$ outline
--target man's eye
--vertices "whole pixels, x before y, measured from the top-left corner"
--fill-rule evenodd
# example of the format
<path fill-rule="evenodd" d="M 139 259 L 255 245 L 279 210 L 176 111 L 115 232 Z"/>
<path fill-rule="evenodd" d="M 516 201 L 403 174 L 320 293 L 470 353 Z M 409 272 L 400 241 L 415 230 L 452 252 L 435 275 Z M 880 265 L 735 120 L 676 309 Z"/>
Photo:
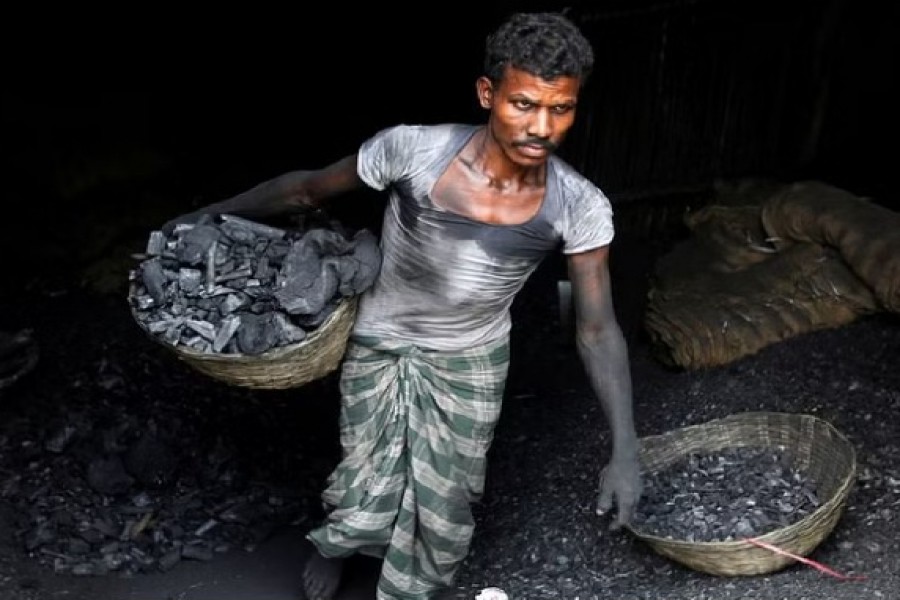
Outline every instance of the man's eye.
<path fill-rule="evenodd" d="M 525 100 L 517 100 L 513 103 L 515 107 L 520 110 L 528 110 L 534 107 L 533 103 Z"/>
<path fill-rule="evenodd" d="M 567 105 L 560 105 L 558 106 L 554 106 L 552 110 L 556 114 L 562 115 L 570 112 L 574 107 Z"/>

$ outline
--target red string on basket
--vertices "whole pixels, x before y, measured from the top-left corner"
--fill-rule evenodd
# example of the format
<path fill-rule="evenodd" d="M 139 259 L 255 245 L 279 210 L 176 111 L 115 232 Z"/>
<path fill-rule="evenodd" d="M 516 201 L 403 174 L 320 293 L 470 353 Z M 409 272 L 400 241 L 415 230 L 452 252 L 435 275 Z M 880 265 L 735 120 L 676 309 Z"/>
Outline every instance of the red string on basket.
<path fill-rule="evenodd" d="M 791 558 L 816 569 L 828 575 L 842 580 L 855 581 L 867 579 L 861 575 L 846 575 L 835 571 L 816 561 L 795 554 L 755 538 L 744 538 L 747 542 L 774 552 Z"/>

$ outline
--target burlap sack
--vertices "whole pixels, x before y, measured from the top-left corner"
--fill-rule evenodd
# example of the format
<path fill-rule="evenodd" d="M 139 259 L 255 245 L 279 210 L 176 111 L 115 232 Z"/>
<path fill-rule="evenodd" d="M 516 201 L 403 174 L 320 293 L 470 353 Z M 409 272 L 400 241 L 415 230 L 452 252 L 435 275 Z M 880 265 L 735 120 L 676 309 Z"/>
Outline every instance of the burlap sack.
<path fill-rule="evenodd" d="M 689 369 L 721 365 L 755 352 L 770 344 L 808 331 L 839 326 L 884 308 L 897 310 L 900 264 L 898 215 L 824 184 L 806 182 L 800 184 L 736 189 L 722 188 L 729 198 L 691 213 L 684 219 L 693 234 L 658 261 L 648 300 L 645 325 L 663 361 Z M 759 197 L 760 189 L 769 196 Z"/>
<path fill-rule="evenodd" d="M 799 241 L 819 244 L 835 248 L 850 267 L 873 291 L 881 307 L 890 312 L 900 312 L 900 214 L 843 190 L 817 181 L 804 181 L 785 187 L 762 206 L 761 222 L 768 235 L 776 239 L 775 243 L 780 247 Z"/>
<path fill-rule="evenodd" d="M 754 353 L 768 345 L 806 332 L 843 325 L 876 310 L 876 302 L 868 288 L 849 270 L 835 251 L 815 244 L 796 244 L 765 261 L 733 274 L 698 272 L 696 277 L 678 286 L 651 289 L 645 320 L 646 326 L 663 362 L 689 369 L 717 366 Z"/>

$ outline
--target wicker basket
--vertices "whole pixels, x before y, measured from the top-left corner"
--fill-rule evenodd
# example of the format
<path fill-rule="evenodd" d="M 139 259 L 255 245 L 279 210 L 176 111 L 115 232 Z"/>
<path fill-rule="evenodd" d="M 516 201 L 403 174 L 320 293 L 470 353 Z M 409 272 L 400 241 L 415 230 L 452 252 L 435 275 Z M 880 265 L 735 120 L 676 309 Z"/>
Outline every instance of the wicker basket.
<path fill-rule="evenodd" d="M 823 502 L 816 510 L 799 521 L 757 537 L 759 541 L 799 556 L 806 556 L 832 531 L 842 513 L 856 475 L 855 451 L 851 443 L 829 423 L 811 415 L 764 412 L 747 412 L 641 439 L 641 461 L 644 472 L 654 472 L 676 462 L 691 452 L 712 452 L 736 446 L 782 447 L 793 457 L 794 465 L 808 473 L 817 483 L 819 496 Z M 691 542 L 660 537 L 640 532 L 638 524 L 630 524 L 629 531 L 648 544 L 658 553 L 693 569 L 715 575 L 757 575 L 777 571 L 793 563 L 794 559 L 744 540 L 716 542 Z"/>
<path fill-rule="evenodd" d="M 285 389 L 298 387 L 329 374 L 337 369 L 342 360 L 357 311 L 358 297 L 350 297 L 343 300 L 332 314 L 313 332 L 305 339 L 297 343 L 272 349 L 259 355 L 249 355 L 199 352 L 183 346 L 174 346 L 145 331 L 155 341 L 172 351 L 182 360 L 200 372 L 231 385 L 259 389 Z"/>

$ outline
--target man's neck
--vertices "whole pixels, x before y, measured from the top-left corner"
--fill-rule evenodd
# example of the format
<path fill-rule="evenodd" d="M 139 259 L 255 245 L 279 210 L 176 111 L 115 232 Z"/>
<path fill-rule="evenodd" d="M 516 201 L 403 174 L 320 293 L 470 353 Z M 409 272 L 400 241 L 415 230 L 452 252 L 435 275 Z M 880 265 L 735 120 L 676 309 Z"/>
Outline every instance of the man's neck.
<path fill-rule="evenodd" d="M 491 135 L 489 128 L 485 126 L 476 133 L 460 154 L 459 158 L 462 164 L 474 174 L 488 180 L 491 186 L 500 191 L 512 191 L 544 187 L 546 179 L 546 163 L 533 167 L 528 167 L 517 164 L 508 158 L 501 146 Z"/>

